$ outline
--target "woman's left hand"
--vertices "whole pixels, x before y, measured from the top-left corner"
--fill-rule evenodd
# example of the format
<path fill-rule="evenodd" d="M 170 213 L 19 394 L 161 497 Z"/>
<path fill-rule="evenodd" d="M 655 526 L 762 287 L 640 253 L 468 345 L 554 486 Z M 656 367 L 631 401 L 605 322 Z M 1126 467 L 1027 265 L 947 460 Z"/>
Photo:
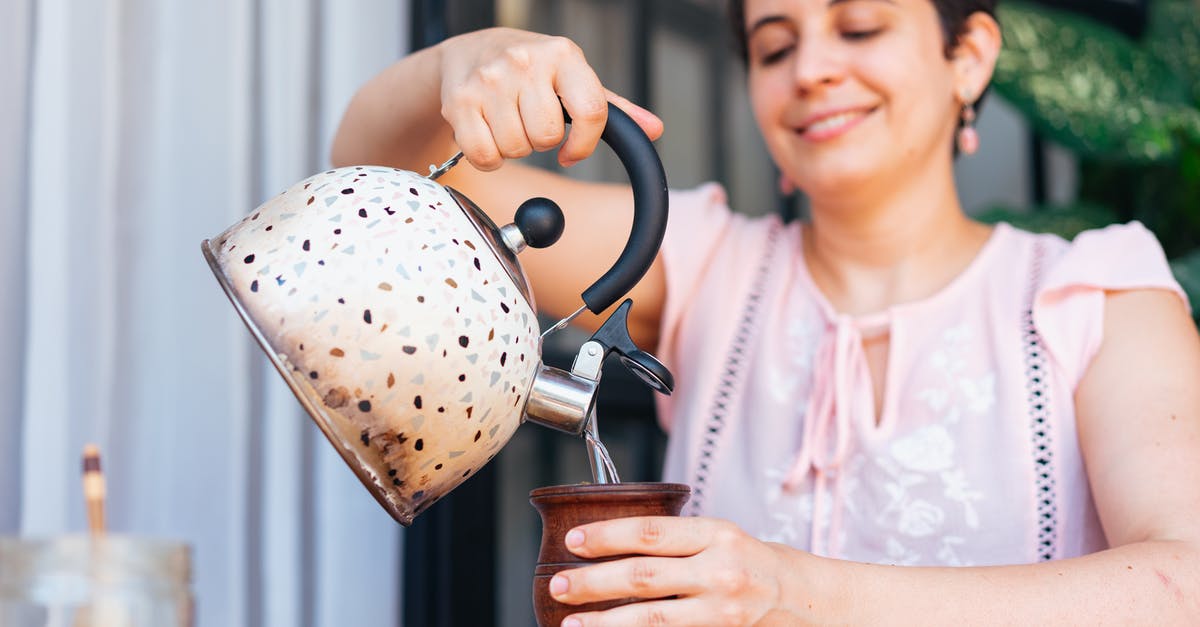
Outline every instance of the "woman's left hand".
<path fill-rule="evenodd" d="M 729 521 L 684 517 L 642 517 L 611 520 L 577 527 L 566 534 L 566 547 L 581 558 L 597 558 L 633 554 L 637 556 L 559 572 L 549 583 L 551 595 L 559 602 L 571 605 L 625 598 L 655 599 L 597 612 L 574 614 L 563 622 L 564 627 L 585 627 L 649 625 L 719 625 L 794 624 L 797 617 L 786 608 L 785 579 L 799 576 L 797 560 L 808 555 L 785 546 L 758 541 Z"/>

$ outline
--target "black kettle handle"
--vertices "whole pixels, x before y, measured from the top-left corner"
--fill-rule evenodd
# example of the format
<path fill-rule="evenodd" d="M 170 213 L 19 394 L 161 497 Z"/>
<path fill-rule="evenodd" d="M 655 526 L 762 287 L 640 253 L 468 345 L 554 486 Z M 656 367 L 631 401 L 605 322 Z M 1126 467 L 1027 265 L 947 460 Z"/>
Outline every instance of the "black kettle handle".
<path fill-rule="evenodd" d="M 636 122 L 617 106 L 609 102 L 607 123 L 601 137 L 618 157 L 626 171 L 632 188 L 634 200 L 634 218 L 629 238 L 623 250 L 611 268 L 582 293 L 582 299 L 589 310 L 597 314 L 609 308 L 633 288 L 651 266 L 661 246 L 668 220 L 668 194 L 665 172 L 654 146 Z M 564 110 L 565 120 L 570 123 L 570 118 Z"/>

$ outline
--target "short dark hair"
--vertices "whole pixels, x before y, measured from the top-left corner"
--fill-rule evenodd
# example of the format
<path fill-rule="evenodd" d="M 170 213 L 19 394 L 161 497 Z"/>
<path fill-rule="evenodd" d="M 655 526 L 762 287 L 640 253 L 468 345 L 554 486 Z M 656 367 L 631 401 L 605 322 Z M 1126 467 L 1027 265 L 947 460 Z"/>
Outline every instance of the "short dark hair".
<path fill-rule="evenodd" d="M 957 44 L 959 38 L 965 30 L 967 19 L 976 12 L 983 12 L 995 18 L 995 8 L 998 0 L 931 0 L 939 16 L 942 28 L 945 55 L 949 58 Z M 748 60 L 748 52 L 745 28 L 745 0 L 729 0 L 730 21 L 737 49 L 743 60 Z"/>

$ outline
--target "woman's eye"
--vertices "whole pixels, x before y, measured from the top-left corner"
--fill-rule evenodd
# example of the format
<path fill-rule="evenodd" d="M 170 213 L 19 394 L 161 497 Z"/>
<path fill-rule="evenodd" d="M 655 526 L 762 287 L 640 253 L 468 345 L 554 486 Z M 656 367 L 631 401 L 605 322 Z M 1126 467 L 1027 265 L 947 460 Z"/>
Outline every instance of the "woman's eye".
<path fill-rule="evenodd" d="M 772 65 L 781 61 L 793 50 L 794 46 L 790 45 L 773 50 L 760 55 L 759 62 L 763 66 Z"/>
<path fill-rule="evenodd" d="M 871 29 L 869 30 L 851 30 L 843 31 L 841 35 L 844 40 L 851 41 L 863 41 L 871 38 L 879 34 L 883 29 Z"/>

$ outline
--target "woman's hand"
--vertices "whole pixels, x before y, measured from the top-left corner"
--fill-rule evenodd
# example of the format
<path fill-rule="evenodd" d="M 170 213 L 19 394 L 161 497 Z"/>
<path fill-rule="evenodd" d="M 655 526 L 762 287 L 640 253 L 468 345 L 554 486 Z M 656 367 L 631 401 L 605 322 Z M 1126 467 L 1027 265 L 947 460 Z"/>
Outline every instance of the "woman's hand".
<path fill-rule="evenodd" d="M 565 129 L 562 111 L 565 107 L 572 120 L 571 132 L 557 155 L 560 164 L 567 167 L 589 156 L 597 145 L 607 119 L 607 105 L 610 100 L 632 117 L 652 140 L 661 135 L 662 123 L 656 116 L 605 89 L 578 46 L 568 39 L 505 28 L 494 28 L 461 35 L 440 44 L 441 84 L 441 114 L 453 129 L 455 140 L 467 159 L 479 170 L 491 171 L 499 167 L 505 159 L 519 158 L 555 147 L 563 140 Z"/>
<path fill-rule="evenodd" d="M 781 545 L 760 542 L 730 522 L 714 519 L 663 517 L 643 517 L 611 520 L 577 527 L 566 534 L 566 547 L 580 557 L 593 558 L 635 554 L 639 556 L 558 572 L 550 581 L 550 593 L 557 601 L 571 605 L 624 598 L 659 599 L 625 605 L 602 612 L 575 614 L 565 620 L 563 626 L 580 627 L 655 625 L 749 625 L 794 624 L 802 618 L 788 607 L 791 594 L 784 592 L 807 566 L 801 563 L 808 555 Z"/>

